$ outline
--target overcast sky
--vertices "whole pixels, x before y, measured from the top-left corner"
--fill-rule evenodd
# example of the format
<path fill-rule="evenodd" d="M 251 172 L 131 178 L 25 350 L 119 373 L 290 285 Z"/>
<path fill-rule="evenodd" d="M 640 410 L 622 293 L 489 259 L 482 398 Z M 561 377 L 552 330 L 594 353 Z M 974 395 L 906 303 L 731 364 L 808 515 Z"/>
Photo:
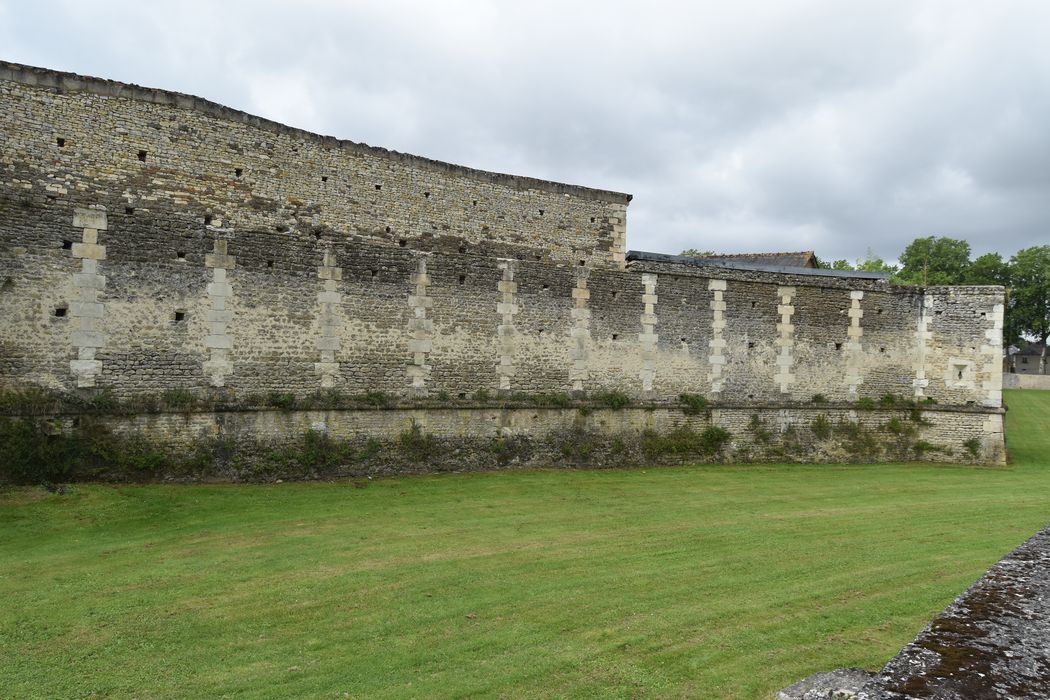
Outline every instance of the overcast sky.
<path fill-rule="evenodd" d="M 68 2 L 0 0 L 0 58 L 189 93 L 304 129 L 474 167 L 627 192 L 636 196 L 628 211 L 629 248 L 670 253 L 689 247 L 726 252 L 814 249 L 822 258 L 858 258 L 869 249 L 891 260 L 916 236 L 945 235 L 968 239 L 977 254 L 994 250 L 1008 255 L 1023 247 L 1050 242 L 1050 2 L 968 1 L 658 2 L 447 2 L 443 0 L 352 2 Z"/>

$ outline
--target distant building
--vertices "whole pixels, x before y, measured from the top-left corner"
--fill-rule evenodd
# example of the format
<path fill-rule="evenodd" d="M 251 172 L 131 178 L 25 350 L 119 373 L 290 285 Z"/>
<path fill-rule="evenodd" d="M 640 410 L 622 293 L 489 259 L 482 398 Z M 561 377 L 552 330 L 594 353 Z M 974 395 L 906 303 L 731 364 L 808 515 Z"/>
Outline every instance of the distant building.
<path fill-rule="evenodd" d="M 817 269 L 818 265 L 817 259 L 813 251 L 804 251 L 800 252 L 760 253 L 723 254 L 691 256 L 707 260 L 716 260 L 728 262 L 740 262 L 773 266 Z"/>
<path fill-rule="evenodd" d="M 1050 363 L 1050 348 L 1047 352 L 1047 362 L 1041 369 L 1040 362 L 1042 349 L 1040 345 L 1034 343 L 1014 353 L 1010 357 L 1010 371 L 1019 374 L 1050 374 L 1050 367 L 1046 366 Z"/>

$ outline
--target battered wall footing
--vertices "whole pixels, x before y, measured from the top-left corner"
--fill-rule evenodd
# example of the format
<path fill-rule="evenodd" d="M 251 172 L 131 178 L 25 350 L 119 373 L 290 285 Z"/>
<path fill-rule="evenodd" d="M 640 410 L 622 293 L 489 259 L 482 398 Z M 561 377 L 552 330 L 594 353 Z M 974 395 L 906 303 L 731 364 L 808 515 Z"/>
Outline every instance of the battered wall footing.
<path fill-rule="evenodd" d="M 74 440 L 73 448 L 95 450 L 121 464 L 123 452 L 147 450 L 147 468 L 140 477 L 246 480 L 261 478 L 320 478 L 324 476 L 562 466 L 605 467 L 716 462 L 862 462 L 940 461 L 1003 464 L 1002 437 L 988 431 L 1001 424 L 1002 414 L 971 411 L 926 411 L 918 418 L 909 410 L 890 409 L 861 412 L 829 408 L 714 408 L 691 416 L 679 408 L 653 407 L 620 409 L 517 407 L 360 410 L 186 412 L 127 415 L 83 415 L 0 417 L 5 434 L 25 437 L 11 426 L 32 424 L 39 433 Z M 105 460 L 92 459 L 96 471 L 73 471 L 68 478 L 128 479 L 127 471 L 109 469 Z M 18 460 L 2 452 L 14 447 L 0 447 L 0 462 Z M 184 466 L 191 455 L 193 468 Z"/>

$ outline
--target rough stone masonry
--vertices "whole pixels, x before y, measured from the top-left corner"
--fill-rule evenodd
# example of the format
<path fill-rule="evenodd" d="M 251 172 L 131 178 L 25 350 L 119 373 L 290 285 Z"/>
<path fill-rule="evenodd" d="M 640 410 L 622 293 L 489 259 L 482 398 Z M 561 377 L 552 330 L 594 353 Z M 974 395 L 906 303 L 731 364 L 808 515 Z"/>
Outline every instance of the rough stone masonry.
<path fill-rule="evenodd" d="M 652 406 L 677 410 L 680 394 L 704 396 L 711 403 L 705 421 L 731 430 L 732 450 L 755 441 L 754 419 L 774 426 L 778 437 L 806 427 L 824 403 L 843 421 L 876 423 L 865 410 L 889 394 L 924 401 L 918 441 L 923 459 L 999 462 L 1005 457 L 1001 402 L 1002 288 L 994 287 L 897 288 L 880 275 L 721 263 L 626 251 L 627 194 L 486 172 L 304 132 L 188 95 L 0 62 L 0 316 L 0 389 L 36 387 L 69 392 L 108 391 L 120 399 L 178 390 L 221 396 L 227 404 L 271 392 L 305 395 L 323 390 L 357 394 L 378 393 L 422 403 L 407 415 L 424 427 L 437 396 L 458 399 L 459 434 L 484 437 L 513 429 L 543 439 L 541 434 L 480 409 L 482 397 L 565 392 L 579 398 L 618 392 L 634 399 L 632 425 L 644 431 Z M 403 411 L 384 428 L 369 420 L 369 431 L 402 431 Z"/>

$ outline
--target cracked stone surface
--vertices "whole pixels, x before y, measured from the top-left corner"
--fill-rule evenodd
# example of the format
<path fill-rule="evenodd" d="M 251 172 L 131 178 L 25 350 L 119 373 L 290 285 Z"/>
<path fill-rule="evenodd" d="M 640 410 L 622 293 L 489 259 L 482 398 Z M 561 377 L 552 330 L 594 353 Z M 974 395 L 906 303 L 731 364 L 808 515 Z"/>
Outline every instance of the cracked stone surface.
<path fill-rule="evenodd" d="M 856 668 L 847 668 L 829 672 L 817 673 L 782 690 L 777 694 L 775 700 L 853 700 L 860 689 L 874 677 L 872 672 Z"/>

